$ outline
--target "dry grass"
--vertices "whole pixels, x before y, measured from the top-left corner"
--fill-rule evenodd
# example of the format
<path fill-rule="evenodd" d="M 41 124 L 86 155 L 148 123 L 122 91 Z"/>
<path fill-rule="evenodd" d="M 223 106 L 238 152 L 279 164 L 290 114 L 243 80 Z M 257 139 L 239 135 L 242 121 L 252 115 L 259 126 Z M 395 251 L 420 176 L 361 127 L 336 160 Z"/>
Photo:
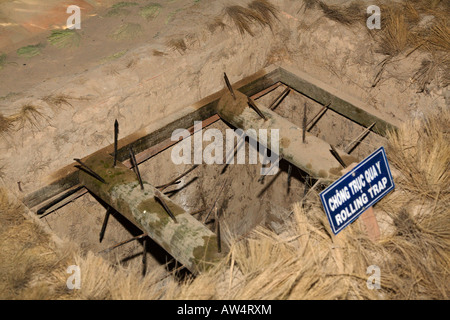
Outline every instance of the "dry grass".
<path fill-rule="evenodd" d="M 40 99 L 45 102 L 55 111 L 64 106 L 72 106 L 69 101 L 69 100 L 74 98 L 64 94 L 58 94 L 56 95 L 48 95 Z"/>
<path fill-rule="evenodd" d="M 303 8 L 303 12 L 304 14 L 307 10 L 311 10 L 317 8 L 319 4 L 319 0 L 302 0 L 303 4 L 302 5 L 297 12 L 298 14 Z"/>
<path fill-rule="evenodd" d="M 35 45 L 30 45 L 19 48 L 16 52 L 18 56 L 28 58 L 30 58 L 41 54 L 41 50 L 43 47 L 44 46 L 40 43 Z"/>
<path fill-rule="evenodd" d="M 418 87 L 418 92 L 422 92 L 426 91 L 428 86 L 434 79 L 438 78 L 443 87 L 449 86 L 450 82 L 450 78 L 449 74 L 450 68 L 450 54 L 445 55 L 437 53 L 438 54 L 433 54 L 428 58 L 423 59 L 421 65 L 413 76 L 412 81 L 416 83 Z"/>
<path fill-rule="evenodd" d="M 278 15 L 279 10 L 277 9 L 275 5 L 266 0 L 254 0 L 248 5 L 249 9 L 251 9 L 258 13 L 267 23 L 267 25 L 271 28 L 273 24 L 275 19 L 279 20 L 277 15 Z"/>
<path fill-rule="evenodd" d="M 16 126 L 17 124 L 17 130 L 22 130 L 22 131 L 26 128 L 30 129 L 33 132 L 41 130 L 43 122 L 48 122 L 49 118 L 41 111 L 41 107 L 30 104 L 26 104 L 21 107 L 19 112 L 11 117 L 11 119 Z"/>
<path fill-rule="evenodd" d="M 132 23 L 125 23 L 121 25 L 111 34 L 112 38 L 118 41 L 127 40 L 133 40 L 139 37 L 143 34 L 143 30 L 141 25 L 140 24 Z"/>
<path fill-rule="evenodd" d="M 148 20 L 152 20 L 156 18 L 157 18 L 160 13 L 162 7 L 160 4 L 156 3 L 151 3 L 153 4 L 150 4 L 140 8 L 139 11 L 139 15 L 145 19 Z"/>
<path fill-rule="evenodd" d="M 328 5 L 321 1 L 318 1 L 318 5 L 321 9 L 326 17 L 329 19 L 345 25 L 352 25 L 358 22 L 365 22 L 365 8 L 363 4 L 359 2 L 353 2 L 349 5 L 347 7 L 343 7 L 338 5 Z"/>
<path fill-rule="evenodd" d="M 255 24 L 272 29 L 274 22 L 274 18 L 277 18 L 278 9 L 273 5 L 269 2 L 264 0 L 256 0 L 251 2 L 248 7 L 245 7 L 238 5 L 229 6 L 224 9 L 226 14 L 236 26 L 239 31 L 242 35 L 246 33 L 250 34 L 252 36 L 256 36 L 251 27 Z"/>
<path fill-rule="evenodd" d="M 43 299 L 66 298 L 71 294 L 65 289 L 64 273 L 66 266 L 64 253 L 53 246 L 47 234 L 33 222 L 25 217 L 25 208 L 12 198 L 5 189 L 0 189 L 0 218 L 2 222 L 0 226 L 0 268 L 0 299 Z"/>
<path fill-rule="evenodd" d="M 0 135 L 3 135 L 9 133 L 13 127 L 13 120 L 8 117 L 3 116 L 5 115 L 0 114 Z"/>
<path fill-rule="evenodd" d="M 389 57 L 394 57 L 403 54 L 407 56 L 416 50 L 418 50 L 428 55 L 428 58 L 424 60 L 413 78 L 416 81 L 420 91 L 424 91 L 426 86 L 436 78 L 444 88 L 448 86 L 449 82 L 445 75 L 448 61 L 446 57 L 450 51 L 450 28 L 448 25 L 448 2 L 442 1 L 428 1 L 416 0 L 414 1 L 405 1 L 399 4 L 393 4 L 383 7 L 382 24 L 381 34 L 375 36 L 379 52 Z M 438 76 L 444 72 L 444 76 L 440 77 Z"/>
<path fill-rule="evenodd" d="M 381 5 L 382 14 L 382 28 L 381 36 L 376 39 L 383 54 L 395 56 L 403 52 L 407 49 L 420 49 L 426 52 L 432 52 L 441 51 L 448 52 L 450 49 L 450 29 L 447 22 L 448 18 L 445 14 L 444 2 L 438 1 L 431 2 L 427 1 L 418 0 L 414 1 L 404 1 L 403 3 L 387 5 Z M 427 18 L 427 22 L 421 20 Z"/>
<path fill-rule="evenodd" d="M 216 17 L 209 23 L 207 25 L 208 30 L 212 33 L 213 33 L 219 28 L 222 30 L 224 30 L 226 26 L 226 25 L 223 21 L 221 17 Z"/>
<path fill-rule="evenodd" d="M 294 53 L 291 51 L 285 46 L 281 45 L 277 45 L 272 47 L 269 52 L 266 59 L 265 66 L 275 65 L 281 62 L 283 62 L 292 61 L 292 57 Z"/>
<path fill-rule="evenodd" d="M 80 43 L 81 37 L 79 33 L 75 30 L 67 29 L 63 29 L 65 30 L 52 30 L 51 35 L 47 38 L 50 43 L 58 48 L 65 48 L 78 47 Z"/>
<path fill-rule="evenodd" d="M 420 91 L 424 91 L 426 86 L 434 80 L 438 80 L 439 84 L 444 87 L 449 86 L 448 66 L 448 60 L 446 56 L 450 51 L 450 27 L 447 21 L 450 13 L 450 2 L 442 0 L 435 0 L 431 1 L 425 0 L 405 0 L 401 2 L 383 2 L 378 4 L 381 10 L 381 30 L 369 30 L 369 34 L 374 38 L 375 51 L 386 56 L 376 73 L 373 86 L 379 83 L 386 66 L 397 62 L 393 58 L 401 55 L 407 57 L 417 50 L 428 55 L 424 62 L 413 77 L 416 81 Z M 357 25 L 367 30 L 366 23 L 367 15 L 366 10 L 367 6 L 362 2 L 357 0 L 346 6 L 340 5 L 329 5 L 319 0 L 304 0 L 302 8 L 305 12 L 309 9 L 320 9 L 327 18 L 349 27 Z"/>
<path fill-rule="evenodd" d="M 112 17 L 123 16 L 127 15 L 131 13 L 129 10 L 125 9 L 127 7 L 131 7 L 136 6 L 139 4 L 135 2 L 120 2 L 111 6 L 111 7 L 108 11 L 105 16 L 108 17 Z"/>
<path fill-rule="evenodd" d="M 152 52 L 153 56 L 162 56 L 167 55 L 167 54 L 161 51 L 154 49 Z"/>
<path fill-rule="evenodd" d="M 429 33 L 426 38 L 426 44 L 429 48 L 430 51 L 433 50 L 448 52 L 450 52 L 450 27 L 447 20 L 439 20 L 431 27 Z"/>
<path fill-rule="evenodd" d="M 120 58 L 125 55 L 128 51 L 128 49 L 125 49 L 120 51 L 105 57 L 100 60 L 100 62 L 101 64 L 115 60 Z"/>
<path fill-rule="evenodd" d="M 382 204 L 392 209 L 390 213 L 396 232 L 382 242 L 396 263 L 389 264 L 388 278 L 395 287 L 394 298 L 411 299 L 447 299 L 450 291 L 449 283 L 450 243 L 450 223 L 448 207 L 450 200 L 450 148 L 448 126 L 450 119 L 450 111 L 446 109 L 430 115 L 422 121 L 415 120 L 405 124 L 398 132 L 391 132 L 388 137 L 389 143 L 387 150 L 391 165 L 399 169 L 401 174 L 396 179 L 396 185 L 401 187 L 401 192 L 395 196 L 391 203 Z"/>
<path fill-rule="evenodd" d="M 184 54 L 187 49 L 187 46 L 185 40 L 182 38 L 175 38 L 167 41 L 166 44 L 171 50 L 177 51 L 181 54 Z"/>
<path fill-rule="evenodd" d="M 378 40 L 379 46 L 378 52 L 388 56 L 395 56 L 399 54 L 409 47 L 411 43 L 411 39 L 412 35 L 408 24 L 405 17 L 402 13 L 399 8 L 392 8 L 388 7 L 384 12 L 386 17 L 382 22 L 384 26 Z"/>
<path fill-rule="evenodd" d="M 0 243 L 2 247 L 0 262 L 0 296 L 6 298 L 135 299 L 376 299 L 448 299 L 450 288 L 450 221 L 448 206 L 450 198 L 450 179 L 449 175 L 450 149 L 448 136 L 449 110 L 444 110 L 423 120 L 406 124 L 396 132 L 390 133 L 387 151 L 391 166 L 397 170 L 396 190 L 375 207 L 377 217 L 388 216 L 380 241 L 372 242 L 362 230 L 358 220 L 349 226 L 337 236 L 333 236 L 317 196 L 312 191 L 304 206 L 296 205 L 282 230 L 277 233 L 266 227 L 257 227 L 245 238 L 238 238 L 224 228 L 223 233 L 229 252 L 215 267 L 195 278 L 177 281 L 165 271 L 163 267 L 154 269 L 144 277 L 140 277 L 140 269 L 137 265 L 127 268 L 112 265 L 91 253 L 85 256 L 75 255 L 73 259 L 59 254 L 57 250 L 48 249 L 48 237 L 20 215 L 20 205 L 10 200 L 0 189 Z M 67 276 L 63 274 L 68 265 L 75 264 L 81 267 L 82 289 L 69 293 L 64 289 Z M 377 265 L 381 272 L 381 290 L 370 290 L 367 286 L 367 267 Z"/>
<path fill-rule="evenodd" d="M 120 7 L 115 7 L 117 8 L 112 8 L 108 10 L 108 11 L 105 15 L 105 17 L 113 17 L 126 16 L 130 14 L 131 13 L 130 10 L 125 9 Z"/>
<path fill-rule="evenodd" d="M 439 199 L 449 202 L 450 188 L 450 147 L 448 129 L 448 123 L 450 123 L 450 113 L 448 108 L 438 113 L 431 115 L 428 119 L 421 122 L 417 122 L 410 123 L 397 133 L 391 132 L 389 138 L 389 142 L 390 160 L 394 166 L 401 168 L 405 173 L 398 182 L 406 190 L 415 195 L 419 195 L 435 201 Z"/>
<path fill-rule="evenodd" d="M 444 88 L 450 85 L 450 54 L 449 54 L 445 56 L 442 62 L 442 65 L 441 82 Z"/>

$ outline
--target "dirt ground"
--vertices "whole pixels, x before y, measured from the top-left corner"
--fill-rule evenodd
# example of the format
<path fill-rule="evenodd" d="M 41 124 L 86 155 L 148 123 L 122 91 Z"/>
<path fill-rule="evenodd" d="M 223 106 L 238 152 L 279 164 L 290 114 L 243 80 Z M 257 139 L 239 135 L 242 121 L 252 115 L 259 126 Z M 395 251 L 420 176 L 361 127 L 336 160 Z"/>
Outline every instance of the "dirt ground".
<path fill-rule="evenodd" d="M 21 1 L 20 6 L 28 9 L 14 11 L 14 1 L 2 0 L 0 4 L 0 53 L 5 57 L 0 69 L 0 115 L 11 119 L 21 114 L 26 121 L 16 121 L 10 130 L 0 131 L 0 182 L 19 199 L 47 184 L 51 173 L 113 142 L 113 123 L 116 118 L 120 123 L 120 135 L 126 136 L 223 88 L 223 71 L 233 83 L 270 65 L 288 64 L 364 102 L 369 111 L 396 125 L 410 119 L 421 118 L 426 113 L 448 108 L 450 100 L 449 89 L 432 80 L 425 91 L 419 90 L 412 77 L 426 55 L 418 50 L 387 66 L 379 78 L 380 66 L 386 57 L 377 51 L 372 38 L 364 26 L 347 26 L 327 18 L 320 9 L 305 9 L 306 1 L 278 0 L 270 1 L 278 8 L 278 14 L 271 27 L 252 26 L 255 35 L 241 34 L 224 10 L 236 2 L 225 0 L 181 0 L 163 1 L 152 18 L 144 18 L 141 9 L 149 2 L 140 0 L 111 13 L 117 1 L 79 1 L 82 17 L 79 45 L 63 48 L 54 47 L 48 40 L 51 30 L 63 25 L 68 14 L 47 15 L 47 20 L 42 18 L 50 8 L 67 5 L 57 1 L 49 1 L 43 9 L 33 0 Z M 230 180 L 219 199 L 227 222 L 238 235 L 243 235 L 259 223 L 276 225 L 278 221 L 291 212 L 291 207 L 302 195 L 305 187 L 303 177 L 297 172 L 287 193 L 287 164 L 282 164 L 281 174 L 258 183 L 257 167 L 249 165 L 230 167 L 226 176 L 219 174 L 221 165 L 202 165 L 182 181 L 187 185 L 172 198 L 190 212 L 210 207 L 227 176 Z M 111 218 L 103 242 L 97 240 L 106 209 L 88 194 L 40 220 L 61 239 L 76 243 L 85 251 L 98 252 L 140 233 L 117 215 Z M 362 131 L 361 127 L 329 111 L 313 130 L 313 134 L 338 147 L 343 147 Z M 190 167 L 174 165 L 170 162 L 170 149 L 140 165 L 144 178 L 156 185 L 166 182 Z M 305 97 L 292 92 L 276 111 L 300 126 Z M 101 254 L 106 260 L 140 264 L 142 251 L 141 242 L 132 242 L 109 254 Z M 372 133 L 353 154 L 361 159 L 385 143 L 384 139 Z M 167 262 L 167 255 L 154 244 L 150 244 L 149 255 L 155 265 Z M 19 47 L 40 44 L 38 56 L 26 57 L 16 54 Z M 134 29 L 124 40 L 114 36 L 114 32 L 125 25 Z M 321 110 L 318 104 L 308 100 L 308 118 Z M 267 105 L 283 88 L 278 89 L 258 102 Z M 228 127 L 220 121 L 212 126 L 223 131 Z M 348 5 L 349 1 L 324 1 L 328 4 Z M 23 106 L 36 111 L 26 115 Z M 38 7 L 43 15 L 29 12 Z M 244 6 L 251 1 L 240 1 L 239 5 Z M 30 19 L 35 23 L 30 27 Z"/>

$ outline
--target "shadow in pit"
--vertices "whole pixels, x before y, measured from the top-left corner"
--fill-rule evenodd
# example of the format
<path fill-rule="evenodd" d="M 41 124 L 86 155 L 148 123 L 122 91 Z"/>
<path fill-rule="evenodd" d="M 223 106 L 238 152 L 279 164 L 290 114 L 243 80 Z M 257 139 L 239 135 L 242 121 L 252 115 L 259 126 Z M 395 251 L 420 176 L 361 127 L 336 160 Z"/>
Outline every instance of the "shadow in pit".
<path fill-rule="evenodd" d="M 141 253 L 134 254 L 126 257 L 120 260 L 120 263 L 125 263 L 140 256 L 142 257 L 144 253 L 144 243 L 146 247 L 145 251 L 151 254 L 154 259 L 160 264 L 165 266 L 166 270 L 174 275 L 177 279 L 181 281 L 191 276 L 192 274 L 189 270 L 178 263 L 172 256 L 150 237 L 147 236 L 137 240 L 141 245 L 143 249 Z M 145 233 L 132 223 L 116 210 L 112 209 L 111 214 L 122 227 L 129 232 L 131 236 L 130 238 L 137 237 Z M 92 193 L 88 192 L 105 208 L 105 212 L 108 209 L 109 205 Z"/>

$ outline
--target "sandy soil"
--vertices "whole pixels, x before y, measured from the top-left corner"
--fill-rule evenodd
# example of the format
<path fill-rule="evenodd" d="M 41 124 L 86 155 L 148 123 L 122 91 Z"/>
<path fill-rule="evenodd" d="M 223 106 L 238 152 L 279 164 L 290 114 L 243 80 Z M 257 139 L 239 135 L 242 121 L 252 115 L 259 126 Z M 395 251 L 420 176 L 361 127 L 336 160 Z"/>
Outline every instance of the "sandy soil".
<path fill-rule="evenodd" d="M 350 28 L 325 18 L 318 9 L 303 14 L 302 1 L 277 0 L 272 2 L 280 9 L 279 19 L 273 28 L 255 28 L 255 37 L 240 34 L 222 10 L 233 1 L 201 1 L 176 0 L 164 2 L 158 17 L 147 21 L 138 14 L 139 6 L 128 7 L 129 14 L 107 17 L 108 8 L 115 2 L 87 1 L 94 3 L 88 11 L 91 17 L 82 21 L 80 47 L 61 49 L 54 47 L 47 42 L 49 31 L 26 36 L 17 41 L 5 42 L 0 51 L 6 53 L 7 63 L 0 71 L 0 113 L 6 116 L 16 115 L 25 104 L 35 105 L 41 113 L 32 122 L 1 135 L 0 148 L 1 182 L 20 197 L 46 184 L 50 173 L 111 143 L 113 138 L 112 130 L 114 119 L 119 119 L 122 137 L 224 88 L 223 71 L 234 82 L 272 64 L 287 63 L 366 103 L 369 110 L 379 113 L 394 125 L 412 117 L 420 117 L 426 111 L 446 106 L 448 91 L 432 86 L 428 93 L 418 93 L 407 71 L 418 66 L 423 56 L 418 52 L 390 67 L 376 87 L 372 87 L 378 65 L 384 58 L 369 45 L 371 39 L 362 27 Z M 256 168 L 237 168 L 232 184 L 227 187 L 222 204 L 229 211 L 238 212 L 234 221 L 247 217 L 240 233 L 260 222 L 269 221 L 272 211 L 289 213 L 289 205 L 303 192 L 303 184 L 295 179 L 292 195 L 286 197 L 286 171 L 281 175 L 262 199 L 257 196 L 264 187 L 254 180 Z M 121 223 L 112 218 L 102 245 L 96 243 L 105 209 L 89 195 L 47 217 L 44 222 L 59 235 L 76 242 L 88 250 L 97 251 L 135 234 L 137 230 L 125 229 Z M 191 212 L 212 202 L 221 183 L 214 165 L 198 169 L 199 179 L 173 198 Z M 361 131 L 361 127 L 328 112 L 312 133 L 334 144 L 342 147 Z M 171 168 L 167 152 L 141 165 L 144 176 L 156 184 L 164 182 L 187 168 Z M 303 97 L 292 93 L 276 111 L 301 125 Z M 134 39 L 117 41 L 110 34 L 123 23 L 137 23 L 142 27 L 141 34 Z M 40 55 L 30 58 L 18 57 L 15 51 L 23 45 L 46 43 Z M 381 138 L 371 136 L 354 154 L 362 158 L 383 143 Z M 124 260 L 140 254 L 142 248 L 135 242 L 110 259 Z M 70 104 L 52 105 L 42 100 L 49 95 L 64 95 Z M 320 108 L 310 102 L 307 115 L 314 115 Z M 222 17 L 225 27 L 212 29 L 217 17 Z M 173 47 L 174 40 L 182 40 L 186 46 Z M 219 128 L 224 129 L 224 124 L 218 123 Z M 19 180 L 22 191 L 17 190 Z M 141 5 L 147 2 L 135 0 Z"/>

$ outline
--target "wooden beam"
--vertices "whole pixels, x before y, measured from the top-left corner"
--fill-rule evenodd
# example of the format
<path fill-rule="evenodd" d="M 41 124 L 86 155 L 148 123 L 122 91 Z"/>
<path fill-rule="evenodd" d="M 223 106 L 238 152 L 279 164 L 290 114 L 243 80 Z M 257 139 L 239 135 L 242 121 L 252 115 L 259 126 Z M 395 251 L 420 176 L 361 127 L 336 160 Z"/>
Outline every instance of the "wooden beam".
<path fill-rule="evenodd" d="M 284 65 L 280 70 L 281 76 L 281 82 L 287 85 L 298 92 L 323 105 L 329 105 L 329 108 L 341 115 L 361 125 L 366 128 L 376 121 L 376 125 L 373 127 L 373 131 L 380 135 L 385 136 L 388 130 L 396 130 L 395 126 L 383 119 L 381 115 L 375 114 L 376 110 L 368 111 L 369 108 L 360 101 L 351 96 L 340 91 L 314 78 L 307 74 Z"/>
<path fill-rule="evenodd" d="M 150 183 L 143 181 L 144 188 L 142 191 L 135 174 L 120 162 L 114 168 L 114 158 L 110 155 L 105 153 L 85 158 L 84 163 L 103 179 L 106 183 L 100 181 L 84 171 L 80 171 L 80 181 L 87 189 L 113 208 L 145 233 L 194 274 L 198 274 L 214 264 L 219 258 L 216 235 L 200 222 L 176 204 L 169 198 L 160 192 Z"/>
<path fill-rule="evenodd" d="M 262 119 L 253 109 L 248 107 L 248 102 L 247 98 L 244 94 L 237 92 L 234 100 L 229 93 L 225 93 L 218 106 L 218 113 L 223 119 L 237 128 L 245 131 L 249 137 L 276 153 L 277 150 L 272 149 L 271 130 L 277 129 L 279 135 L 277 143 L 279 144 L 279 156 L 290 163 L 299 168 L 315 179 L 320 179 L 325 184 L 331 183 L 341 176 L 341 166 L 338 161 L 334 158 L 330 152 L 330 145 L 326 142 L 309 133 L 305 132 L 305 144 L 302 140 L 302 129 L 298 127 L 286 119 L 267 108 L 262 106 L 258 107 L 267 120 Z M 341 151 L 338 151 L 340 157 L 347 163 L 359 162 L 357 158 L 351 156 Z M 257 136 L 260 129 L 267 129 L 267 143 L 265 143 Z M 277 172 L 273 170 L 273 175 Z"/>
<path fill-rule="evenodd" d="M 147 149 L 136 155 L 136 159 L 138 164 L 142 163 L 155 155 L 179 142 L 177 141 L 172 141 L 171 139 L 167 139 Z M 53 208 L 58 208 L 62 205 L 55 203 L 60 197 L 63 197 L 65 196 L 60 194 L 69 191 L 65 190 L 35 205 L 36 206 L 40 205 L 40 207 L 37 211 L 38 214 L 42 214 L 56 210 Z M 216 114 L 211 117 L 207 119 L 202 122 L 202 128 L 206 127 L 219 120 L 221 118 Z M 73 183 L 77 182 L 73 187 L 68 189 L 75 189 L 80 188 L 81 185 L 78 181 L 78 171 L 71 173 L 76 175 L 76 180 L 73 181 Z M 130 159 L 126 160 L 121 162 L 130 169 L 132 167 Z M 39 190 L 39 192 L 35 193 L 37 196 L 41 196 L 42 192 L 46 190 L 51 190 L 46 195 L 51 194 L 52 189 L 45 188 L 44 190 Z M 188 130 L 192 135 L 194 132 L 194 126 L 186 130 Z M 82 195 L 86 192 L 78 194 L 78 197 Z M 30 203 L 34 203 L 34 199 L 30 200 Z M 61 202 L 65 202 L 62 198 L 60 198 Z M 45 209 L 45 211 L 41 210 Z"/>

